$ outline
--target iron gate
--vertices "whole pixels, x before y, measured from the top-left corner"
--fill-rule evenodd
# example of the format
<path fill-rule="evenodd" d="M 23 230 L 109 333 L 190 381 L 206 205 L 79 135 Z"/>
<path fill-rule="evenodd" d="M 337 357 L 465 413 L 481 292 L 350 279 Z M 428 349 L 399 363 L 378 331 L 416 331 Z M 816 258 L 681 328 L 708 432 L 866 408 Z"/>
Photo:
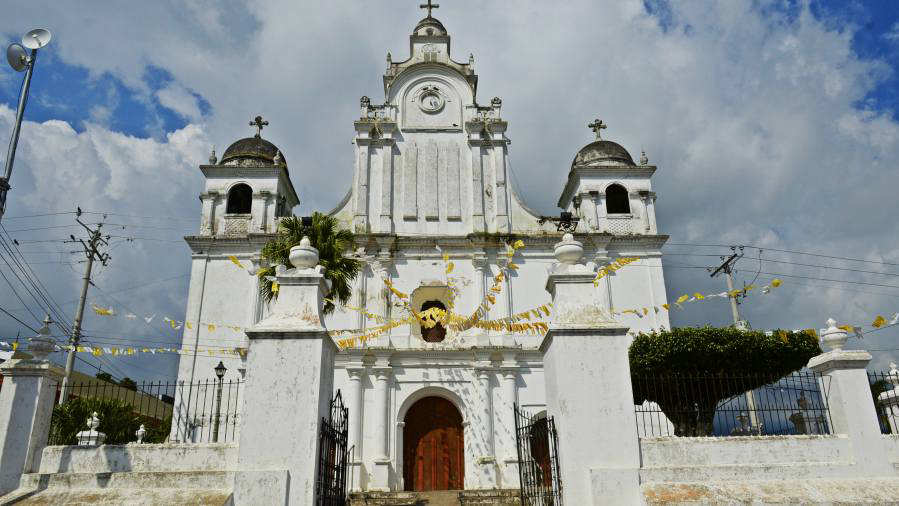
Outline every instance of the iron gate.
<path fill-rule="evenodd" d="M 552 417 L 535 417 L 522 410 L 515 403 L 514 412 L 520 481 L 521 506 L 562 506 L 562 486 L 559 471 L 557 434 Z"/>
<path fill-rule="evenodd" d="M 348 457 L 348 410 L 344 405 L 340 390 L 330 403 L 329 420 L 322 417 L 319 438 L 318 473 L 316 485 L 316 504 L 323 506 L 345 506 L 347 497 L 346 490 L 347 465 Z"/>

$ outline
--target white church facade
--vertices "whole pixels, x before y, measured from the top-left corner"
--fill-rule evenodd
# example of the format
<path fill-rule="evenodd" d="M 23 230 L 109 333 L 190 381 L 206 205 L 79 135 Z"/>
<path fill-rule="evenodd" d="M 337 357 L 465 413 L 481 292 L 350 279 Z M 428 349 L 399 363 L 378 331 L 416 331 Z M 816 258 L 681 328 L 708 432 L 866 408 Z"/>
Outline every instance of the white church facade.
<path fill-rule="evenodd" d="M 171 433 L 148 443 L 143 425 L 125 444 L 101 444 L 106 428 L 94 412 L 74 443 L 49 438 L 63 370 L 47 360 L 56 343 L 47 331 L 29 340 L 30 358 L 12 358 L 0 365 L 0 504 L 110 504 L 345 505 L 481 504 L 628 505 L 651 504 L 896 504 L 899 484 L 899 369 L 879 377 L 889 389 L 874 399 L 868 371 L 872 355 L 861 349 L 842 350 L 850 335 L 831 318 L 821 333 L 822 353 L 810 359 L 801 397 L 758 410 L 786 414 L 798 433 L 746 431 L 680 437 L 671 425 L 678 406 L 653 407 L 649 423 L 635 408 L 629 353 L 631 333 L 669 327 L 666 296 L 660 249 L 668 238 L 657 230 L 651 179 L 656 169 L 642 155 L 636 163 L 623 146 L 600 138 L 604 123 L 590 122 L 596 138 L 575 153 L 558 201 L 562 214 L 556 218 L 536 216 L 510 186 L 509 137 L 498 97 L 480 106 L 472 60 L 461 64 L 450 58 L 450 36 L 430 13 L 413 29 L 408 60 L 387 63 L 382 104 L 363 97 L 354 124 L 355 171 L 346 196 L 329 214 L 355 233 L 354 256 L 364 261 L 349 303 L 325 315 L 324 298 L 330 289 L 319 251 L 305 238 L 289 250 L 289 265 L 274 266 L 279 295 L 269 303 L 260 295 L 261 250 L 299 201 L 284 153 L 263 137 L 264 118 L 255 118 L 256 135 L 238 141 L 200 167 L 205 177 L 199 233 L 185 238 L 193 255 L 177 386 L 168 404 Z M 406 315 L 441 308 L 466 317 L 428 326 Z M 821 408 L 811 412 L 810 393 L 821 394 Z M 813 431 L 804 430 L 808 420 L 824 421 Z M 212 357 L 209 347 L 236 351 Z"/>
<path fill-rule="evenodd" d="M 358 250 L 369 262 L 354 282 L 351 304 L 387 320 L 397 315 L 382 277 L 409 295 L 414 310 L 450 304 L 443 255 L 454 263 L 458 294 L 454 302 L 457 313 L 472 314 L 487 294 L 509 245 L 520 238 L 526 246 L 516 256 L 517 270 L 506 276 L 500 293 L 484 319 L 499 320 L 550 303 L 546 271 L 556 261 L 552 250 L 563 234 L 555 222 L 543 220 L 527 207 L 510 183 L 508 122 L 504 121 L 499 97 L 480 104 L 472 57 L 460 64 L 451 57 L 450 36 L 440 21 L 429 15 L 420 21 L 410 37 L 410 55 L 405 61 L 388 60 L 381 105 L 362 96 L 360 116 L 353 122 L 355 170 L 345 198 L 330 213 L 356 234 Z M 541 335 L 474 328 L 459 333 L 450 329 L 436 338 L 422 335 L 422 328 L 413 324 L 396 327 L 371 340 L 339 351 L 334 358 L 334 391 L 340 390 L 349 410 L 350 490 L 419 490 L 423 488 L 516 488 L 519 484 L 512 403 L 539 416 L 546 406 Z M 257 118 L 257 136 L 236 141 L 221 156 L 200 167 L 206 178 L 199 235 L 185 238 L 192 249 L 191 282 L 185 320 L 249 328 L 265 318 L 270 308 L 259 295 L 258 277 L 235 267 L 229 256 L 259 267 L 261 246 L 276 232 L 279 219 L 298 203 L 285 155 L 262 137 L 263 120 Z M 557 205 L 572 217 L 573 234 L 585 247 L 584 258 L 592 271 L 622 256 L 640 259 L 633 266 L 603 277 L 592 295 L 597 308 L 659 307 L 667 302 L 660 250 L 668 236 L 658 234 L 651 179 L 656 169 L 643 158 L 637 164 L 623 146 L 599 137 L 605 125 L 598 120 L 590 125 L 596 138 L 575 154 Z M 196 354 L 181 356 L 178 379 L 187 382 L 210 378 L 219 359 Z M 365 329 L 379 324 L 358 311 L 339 308 L 325 318 L 326 329 Z M 669 327 L 666 311 L 621 316 L 635 332 Z M 217 339 L 204 325 L 185 331 L 183 346 L 194 349 Z M 236 356 L 224 363 L 233 374 L 246 368 Z M 228 343 L 238 349 L 248 345 L 237 333 Z"/>

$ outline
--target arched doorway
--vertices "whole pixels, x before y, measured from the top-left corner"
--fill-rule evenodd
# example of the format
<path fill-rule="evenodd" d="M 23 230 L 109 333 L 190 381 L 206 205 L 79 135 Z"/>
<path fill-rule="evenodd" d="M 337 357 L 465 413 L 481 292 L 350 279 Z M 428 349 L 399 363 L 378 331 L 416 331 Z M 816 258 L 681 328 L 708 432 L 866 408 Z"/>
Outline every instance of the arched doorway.
<path fill-rule="evenodd" d="M 447 490 L 463 490 L 464 468 L 464 454 L 462 416 L 453 403 L 441 397 L 432 396 L 423 398 L 411 406 L 406 413 L 403 434 L 403 451 L 404 483 L 406 491 Z"/>

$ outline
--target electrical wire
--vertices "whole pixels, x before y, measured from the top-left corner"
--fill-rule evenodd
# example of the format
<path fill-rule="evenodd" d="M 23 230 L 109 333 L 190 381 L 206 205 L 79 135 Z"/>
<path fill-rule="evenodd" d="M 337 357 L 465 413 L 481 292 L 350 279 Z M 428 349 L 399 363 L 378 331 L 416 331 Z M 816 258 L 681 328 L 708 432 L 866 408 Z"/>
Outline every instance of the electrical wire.
<path fill-rule="evenodd" d="M 816 253 L 782 249 L 767 247 L 762 248 L 757 246 L 743 244 L 743 248 L 760 249 L 764 249 L 768 251 L 772 251 L 792 254 L 805 255 L 817 257 L 850 261 L 879 264 L 884 265 L 899 266 L 899 263 L 886 262 L 828 255 Z M 666 245 L 677 246 L 715 247 L 730 248 L 734 245 L 712 244 L 680 243 L 666 243 Z"/>

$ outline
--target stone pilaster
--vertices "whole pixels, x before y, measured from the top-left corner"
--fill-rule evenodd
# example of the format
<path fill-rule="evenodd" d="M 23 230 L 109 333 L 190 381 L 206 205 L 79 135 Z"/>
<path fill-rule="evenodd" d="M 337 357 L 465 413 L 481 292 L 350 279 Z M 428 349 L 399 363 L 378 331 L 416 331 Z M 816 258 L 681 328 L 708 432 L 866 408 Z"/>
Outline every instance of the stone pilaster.
<path fill-rule="evenodd" d="M 374 433 L 376 437 L 375 457 L 371 471 L 369 489 L 376 491 L 386 491 L 390 490 L 389 480 L 390 476 L 390 458 L 387 429 L 390 415 L 389 392 L 392 369 L 388 367 L 378 367 L 371 370 L 374 377 L 374 410 L 373 415 Z"/>
<path fill-rule="evenodd" d="M 517 399 L 517 370 L 512 367 L 500 369 L 498 376 L 501 384 L 500 395 L 495 411 L 496 415 L 495 420 L 494 432 L 497 438 L 496 454 L 501 471 L 499 488 L 510 489 L 519 488 L 519 475 L 518 471 L 514 413 L 513 409 Z"/>
<path fill-rule="evenodd" d="M 362 416 L 364 404 L 364 388 L 363 381 L 366 370 L 362 367 L 347 368 L 350 383 L 349 396 L 348 431 L 349 435 L 348 448 L 350 448 L 349 463 L 350 470 L 349 475 L 353 478 L 348 484 L 350 490 L 361 490 L 362 435 Z"/>
<path fill-rule="evenodd" d="M 830 318 L 827 322 L 828 327 L 821 335 L 822 344 L 830 350 L 811 359 L 807 366 L 811 370 L 822 375 L 820 379 L 820 391 L 826 393 L 826 402 L 830 415 L 832 433 L 847 435 L 851 441 L 852 460 L 859 466 L 858 472 L 867 477 L 884 476 L 895 476 L 895 470 L 891 464 L 881 440 L 881 433 L 873 400 L 870 395 L 870 389 L 866 367 L 872 358 L 870 354 L 863 350 L 843 350 L 842 348 L 848 336 L 845 331 L 836 327 L 836 321 Z"/>
<path fill-rule="evenodd" d="M 479 448 L 476 448 L 477 455 L 476 460 L 477 467 L 476 472 L 479 488 L 495 488 L 497 484 L 496 462 L 494 446 L 492 392 L 490 381 L 493 371 L 487 364 L 475 368 L 477 396 L 478 405 L 475 411 L 478 422 L 479 442 Z"/>
<path fill-rule="evenodd" d="M 276 274 L 280 289 L 271 315 L 247 331 L 249 346 L 247 362 L 250 378 L 246 385 L 241 421 L 240 444 L 234 490 L 234 503 L 238 505 L 261 504 L 313 504 L 316 484 L 320 419 L 329 417 L 333 388 L 333 364 L 337 348 L 323 326 L 321 315 L 322 299 L 327 290 L 322 267 L 317 265 L 318 253 L 305 237 L 301 245 L 291 249 L 290 260 L 296 268 L 277 267 Z"/>
<path fill-rule="evenodd" d="M 45 360 L 30 360 L 12 359 L 0 365 L 0 370 L 4 378 L 3 387 L 0 391 L 0 439 L 4 442 L 0 450 L 0 496 L 17 488 L 22 474 L 37 471 L 42 450 L 46 446 L 57 385 L 64 375 L 64 371 Z"/>
<path fill-rule="evenodd" d="M 548 275 L 547 288 L 553 299 L 553 318 L 541 347 L 543 352 L 548 416 L 554 417 L 558 435 L 558 454 L 564 501 L 568 504 L 640 504 L 642 500 L 639 482 L 639 442 L 633 415 L 632 385 L 629 368 L 627 328 L 616 322 L 594 300 L 593 272 L 579 263 L 584 247 L 567 233 L 555 247 L 557 263 Z"/>

